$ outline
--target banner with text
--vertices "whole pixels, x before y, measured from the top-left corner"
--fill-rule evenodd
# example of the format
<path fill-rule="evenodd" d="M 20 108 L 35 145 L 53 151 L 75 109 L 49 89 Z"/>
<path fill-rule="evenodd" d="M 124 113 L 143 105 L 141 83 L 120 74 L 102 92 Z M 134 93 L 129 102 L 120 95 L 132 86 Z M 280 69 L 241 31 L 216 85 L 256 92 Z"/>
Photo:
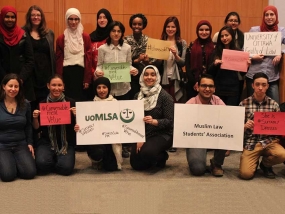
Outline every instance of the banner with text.
<path fill-rule="evenodd" d="M 184 148 L 201 148 L 233 150 L 242 151 L 243 149 L 244 123 L 245 108 L 243 107 L 216 105 L 187 104 L 186 104 L 175 104 L 175 111 L 173 147 Z"/>
<path fill-rule="evenodd" d="M 131 82 L 130 69 L 130 63 L 104 63 L 103 66 L 104 77 L 108 78 L 109 79 L 111 83 L 122 82 Z"/>
<path fill-rule="evenodd" d="M 53 103 L 41 103 L 39 104 L 40 112 L 40 125 L 42 126 L 53 125 L 70 124 L 71 122 L 70 103 L 71 102 L 55 102 Z"/>
<path fill-rule="evenodd" d="M 129 101 L 108 101 L 86 102 L 76 102 L 76 120 L 81 130 L 77 134 L 77 145 L 107 144 L 124 143 L 128 143 L 145 142 L 145 125 L 143 120 L 144 114 L 144 108 L 143 101 L 139 100 L 133 100 Z"/>
<path fill-rule="evenodd" d="M 254 134 L 274 135 L 285 135 L 285 112 L 255 112 L 254 115 Z"/>
<path fill-rule="evenodd" d="M 222 57 L 222 61 L 221 68 L 235 71 L 247 72 L 248 67 L 249 53 L 247 52 L 237 51 L 235 50 L 223 49 Z"/>
<path fill-rule="evenodd" d="M 172 42 L 163 40 L 148 38 L 147 46 L 146 51 L 146 55 L 147 53 L 148 57 L 156 59 L 168 60 L 170 52 L 169 49 L 171 45 L 171 43 Z"/>
<path fill-rule="evenodd" d="M 281 53 L 281 41 L 282 43 L 281 36 L 281 32 L 246 32 L 248 33 L 244 33 L 244 51 L 249 53 L 252 54 L 262 54 L 268 56 L 273 56 L 280 55 Z"/>

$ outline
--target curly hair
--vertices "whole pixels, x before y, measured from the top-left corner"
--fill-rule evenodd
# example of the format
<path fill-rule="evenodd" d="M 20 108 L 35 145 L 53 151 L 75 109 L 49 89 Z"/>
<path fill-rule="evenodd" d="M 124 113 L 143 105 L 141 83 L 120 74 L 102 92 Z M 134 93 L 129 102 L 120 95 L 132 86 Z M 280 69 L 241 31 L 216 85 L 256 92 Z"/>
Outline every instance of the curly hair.
<path fill-rule="evenodd" d="M 132 23 L 135 18 L 139 18 L 142 19 L 143 25 L 143 29 L 145 29 L 147 25 L 147 18 L 145 17 L 146 16 L 140 13 L 136 13 L 138 14 L 135 14 L 130 17 L 129 24 L 130 28 L 132 28 Z"/>

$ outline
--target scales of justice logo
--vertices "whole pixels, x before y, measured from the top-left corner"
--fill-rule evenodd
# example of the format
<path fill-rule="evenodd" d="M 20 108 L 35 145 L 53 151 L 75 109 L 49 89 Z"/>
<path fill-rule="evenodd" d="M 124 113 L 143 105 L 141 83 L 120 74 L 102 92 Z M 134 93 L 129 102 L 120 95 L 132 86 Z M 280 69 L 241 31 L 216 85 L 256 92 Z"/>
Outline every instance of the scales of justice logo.
<path fill-rule="evenodd" d="M 120 113 L 120 119 L 123 121 L 121 122 L 128 123 L 129 123 L 133 121 L 135 117 L 135 112 L 133 110 L 126 108 L 128 109 L 123 109 Z"/>

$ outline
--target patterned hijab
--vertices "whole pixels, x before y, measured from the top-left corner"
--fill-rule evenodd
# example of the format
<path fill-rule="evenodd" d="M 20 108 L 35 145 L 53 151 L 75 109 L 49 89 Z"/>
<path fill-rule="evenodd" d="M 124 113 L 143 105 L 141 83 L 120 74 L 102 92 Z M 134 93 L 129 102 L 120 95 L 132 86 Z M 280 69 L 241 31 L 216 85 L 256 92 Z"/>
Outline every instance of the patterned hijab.
<path fill-rule="evenodd" d="M 144 110 L 147 111 L 151 110 L 156 106 L 157 102 L 158 96 L 162 88 L 160 84 L 160 82 L 161 78 L 158 70 L 155 66 L 151 65 L 147 65 L 143 70 L 141 75 L 140 76 L 139 82 L 141 86 L 140 91 L 138 95 L 138 100 L 143 100 L 144 102 Z M 155 71 L 156 75 L 156 81 L 154 85 L 149 87 L 149 86 L 146 85 L 144 81 L 144 74 L 146 70 L 147 69 L 152 69 Z"/>
<path fill-rule="evenodd" d="M 7 27 L 4 23 L 4 19 L 7 13 L 10 12 L 14 13 L 15 15 L 16 21 L 17 23 L 17 12 L 15 8 L 11 6 L 6 6 L 1 9 L 0 18 L 0 34 L 2 34 L 4 39 L 4 41 L 7 45 L 12 46 L 14 46 L 18 44 L 22 38 L 23 34 L 24 36 L 25 31 L 16 24 L 11 28 L 7 28 Z"/>
<path fill-rule="evenodd" d="M 78 9 L 74 8 L 69 8 L 66 13 L 66 17 L 65 15 L 67 27 L 64 32 L 65 40 L 65 44 L 70 52 L 70 53 L 75 54 L 76 54 L 83 50 L 84 46 L 83 47 L 84 43 L 82 35 L 83 33 L 83 26 L 81 23 L 81 15 Z M 76 30 L 72 30 L 69 26 L 68 23 L 68 19 L 71 15 L 75 15 L 80 19 Z"/>
<path fill-rule="evenodd" d="M 274 31 L 278 31 L 278 22 L 279 24 L 278 16 L 278 12 L 276 7 L 271 5 L 270 5 L 266 7 L 265 6 L 263 13 L 262 23 L 260 27 L 261 32 L 267 32 Z M 276 20 L 274 24 L 272 25 L 267 25 L 265 22 L 265 13 L 269 10 L 270 10 L 274 12 L 276 17 Z"/>

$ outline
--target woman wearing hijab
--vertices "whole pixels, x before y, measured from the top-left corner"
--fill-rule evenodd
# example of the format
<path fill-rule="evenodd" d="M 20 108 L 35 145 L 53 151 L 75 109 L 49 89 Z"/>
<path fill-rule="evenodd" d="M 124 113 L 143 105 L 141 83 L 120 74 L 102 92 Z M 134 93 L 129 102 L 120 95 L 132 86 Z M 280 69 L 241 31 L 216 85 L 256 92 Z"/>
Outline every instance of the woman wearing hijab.
<path fill-rule="evenodd" d="M 141 88 L 139 93 L 135 97 L 135 99 L 142 100 L 144 101 L 145 116 L 142 120 L 145 122 L 146 142 L 138 142 L 132 145 L 130 160 L 130 163 L 133 169 L 138 170 L 144 170 L 154 166 L 162 168 L 165 167 L 166 161 L 168 158 L 168 154 L 166 151 L 172 146 L 173 140 L 173 131 L 174 109 L 174 105 L 173 98 L 160 86 L 160 75 L 157 68 L 152 65 L 147 65 L 144 69 L 140 77 L 140 82 Z"/>
<path fill-rule="evenodd" d="M 86 94 L 84 97 L 84 89 L 88 88 L 91 81 L 92 76 L 91 67 L 91 59 L 92 55 L 91 50 L 91 43 L 89 35 L 83 32 L 83 26 L 81 23 L 81 15 L 78 9 L 74 8 L 69 8 L 65 15 L 67 27 L 62 35 L 59 36 L 56 42 L 56 69 L 57 73 L 61 75 L 65 84 L 65 95 L 77 101 L 82 101 L 86 99 Z"/>
<path fill-rule="evenodd" d="M 14 73 L 18 74 L 20 78 L 23 82 L 24 92 L 25 98 L 30 101 L 36 100 L 35 99 L 34 89 L 32 79 L 33 65 L 34 67 L 33 50 L 32 45 L 30 39 L 26 34 L 24 30 L 17 26 L 17 13 L 16 9 L 10 6 L 6 6 L 1 9 L 0 20 L 0 82 L 6 74 L 10 73 Z"/>
<path fill-rule="evenodd" d="M 266 93 L 267 95 L 278 103 L 279 103 L 279 70 L 278 66 L 280 62 L 282 57 L 281 53 L 277 53 L 277 56 L 265 56 L 261 54 L 257 54 L 251 55 L 252 62 L 247 73 L 246 72 L 246 77 L 247 95 L 250 96 L 253 94 L 252 84 L 253 82 L 253 77 L 255 73 L 262 72 L 266 74 L 269 78 L 269 87 Z M 274 32 L 278 31 L 281 32 L 281 44 L 285 44 L 285 27 L 278 27 L 278 12 L 276 7 L 268 5 L 264 8 L 262 21 L 261 26 L 256 26 L 251 28 L 249 32 Z"/>
<path fill-rule="evenodd" d="M 212 28 L 211 24 L 206 20 L 201 20 L 197 25 L 196 29 L 197 39 L 193 42 L 190 43 L 186 51 L 185 62 L 187 76 L 188 80 L 186 92 L 187 92 L 187 98 L 188 100 L 193 97 L 197 95 L 197 83 L 202 74 L 204 74 L 208 72 L 209 65 L 211 56 L 214 50 L 214 45 L 211 38 Z"/>

